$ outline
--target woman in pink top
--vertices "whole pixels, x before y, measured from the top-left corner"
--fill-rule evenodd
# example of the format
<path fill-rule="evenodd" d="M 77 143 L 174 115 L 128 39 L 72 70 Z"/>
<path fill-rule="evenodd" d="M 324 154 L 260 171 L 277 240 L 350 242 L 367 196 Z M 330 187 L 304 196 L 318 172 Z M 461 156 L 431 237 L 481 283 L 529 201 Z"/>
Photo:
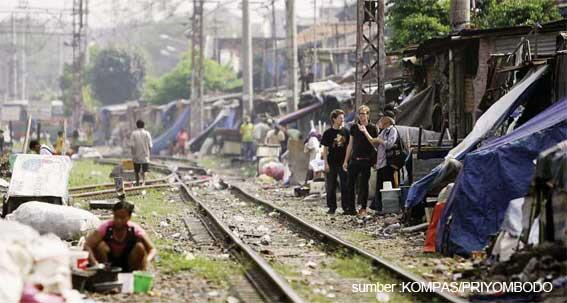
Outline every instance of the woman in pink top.
<path fill-rule="evenodd" d="M 145 270 L 148 264 L 156 256 L 156 250 L 153 244 L 146 234 L 144 230 L 137 224 L 130 222 L 131 216 L 134 209 L 134 205 L 125 201 L 121 201 L 113 206 L 113 219 L 103 222 L 99 227 L 97 231 L 92 233 L 87 239 L 85 248 L 89 253 L 89 258 L 92 266 L 100 263 L 109 264 L 114 267 L 121 267 L 123 272 L 130 272 L 136 270 Z"/>

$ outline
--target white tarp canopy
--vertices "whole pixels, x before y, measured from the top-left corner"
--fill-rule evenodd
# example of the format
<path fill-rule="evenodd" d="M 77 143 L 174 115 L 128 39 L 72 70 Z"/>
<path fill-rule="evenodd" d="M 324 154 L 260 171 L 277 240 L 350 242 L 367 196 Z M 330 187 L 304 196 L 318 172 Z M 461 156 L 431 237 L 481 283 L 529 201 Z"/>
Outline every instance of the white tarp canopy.
<path fill-rule="evenodd" d="M 463 141 L 449 152 L 446 158 L 457 158 L 460 154 L 465 153 L 487 135 L 501 119 L 508 114 L 510 109 L 524 92 L 543 75 L 549 66 L 545 65 L 534 68 L 534 71 L 525 76 L 523 80 L 512 88 L 509 92 L 502 97 L 487 110 L 476 122 L 472 131 L 467 135 Z"/>
<path fill-rule="evenodd" d="M 45 196 L 66 198 L 68 190 L 68 182 L 70 170 L 72 166 L 70 158 L 66 156 L 52 156 L 28 154 L 19 154 L 16 159 L 14 165 L 10 185 L 8 189 L 8 196 L 31 197 L 36 197 Z"/>

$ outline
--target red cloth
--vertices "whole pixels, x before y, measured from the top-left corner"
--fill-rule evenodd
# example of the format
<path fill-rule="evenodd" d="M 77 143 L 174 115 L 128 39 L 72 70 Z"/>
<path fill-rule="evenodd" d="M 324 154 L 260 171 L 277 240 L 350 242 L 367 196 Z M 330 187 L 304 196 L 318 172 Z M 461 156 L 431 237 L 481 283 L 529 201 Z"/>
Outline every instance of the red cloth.
<path fill-rule="evenodd" d="M 432 252 L 431 253 L 436 251 L 436 244 L 435 246 L 436 238 L 436 232 L 438 223 L 442 214 L 445 203 L 437 203 L 434 208 L 431 220 L 429 223 L 426 235 L 423 252 L 428 252 Z"/>

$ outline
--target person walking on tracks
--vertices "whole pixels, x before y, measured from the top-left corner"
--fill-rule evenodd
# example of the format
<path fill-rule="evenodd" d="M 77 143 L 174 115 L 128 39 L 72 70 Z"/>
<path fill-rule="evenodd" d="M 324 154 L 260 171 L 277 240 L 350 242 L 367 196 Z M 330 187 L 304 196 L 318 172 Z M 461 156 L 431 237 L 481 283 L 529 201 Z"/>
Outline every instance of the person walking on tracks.
<path fill-rule="evenodd" d="M 367 205 L 369 186 L 368 182 L 370 177 L 370 169 L 375 159 L 376 155 L 375 149 L 361 130 L 366 130 L 372 137 L 376 137 L 378 133 L 377 127 L 369 123 L 369 117 L 370 111 L 368 106 L 363 105 L 358 108 L 358 118 L 350 129 L 350 136 L 345 158 L 343 163 L 343 167 L 347 172 L 347 180 L 348 198 L 346 202 L 346 208 L 343 212 L 348 215 L 356 215 L 355 204 L 355 187 L 357 180 L 359 183 L 359 191 L 356 198 L 360 206 L 358 214 L 365 217 L 367 213 Z"/>
<path fill-rule="evenodd" d="M 336 199 L 337 177 L 340 179 L 341 201 L 341 206 L 344 210 L 348 208 L 347 197 L 348 199 L 347 186 L 347 173 L 342 168 L 350 138 L 348 130 L 343 127 L 344 119 L 344 111 L 337 109 L 331 112 L 330 118 L 332 126 L 323 133 L 321 144 L 323 148 L 322 156 L 324 161 L 324 170 L 326 174 L 326 200 L 328 208 L 328 214 L 334 214 L 337 207 Z"/>
<path fill-rule="evenodd" d="M 136 122 L 137 129 L 133 131 L 130 137 L 130 145 L 133 159 L 135 175 L 136 179 L 136 184 L 140 186 L 140 178 L 141 180 L 141 186 L 145 185 L 146 173 L 149 171 L 150 153 L 152 146 L 152 139 L 150 133 L 144 129 L 145 124 L 141 119 Z"/>

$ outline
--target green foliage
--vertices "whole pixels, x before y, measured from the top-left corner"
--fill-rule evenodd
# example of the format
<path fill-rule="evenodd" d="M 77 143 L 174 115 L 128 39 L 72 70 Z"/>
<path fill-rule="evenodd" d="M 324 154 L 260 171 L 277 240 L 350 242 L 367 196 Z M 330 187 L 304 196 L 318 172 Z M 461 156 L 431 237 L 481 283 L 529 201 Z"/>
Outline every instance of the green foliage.
<path fill-rule="evenodd" d="M 388 10 L 387 17 L 388 25 L 392 28 L 393 32 L 389 45 L 390 48 L 397 49 L 403 48 L 413 44 L 418 44 L 433 37 L 443 35 L 449 32 L 449 0 L 392 0 L 390 9 Z"/>
<path fill-rule="evenodd" d="M 146 82 L 143 99 L 155 104 L 164 104 L 171 101 L 181 99 L 189 99 L 190 95 L 190 78 L 191 66 L 190 53 L 187 53 L 175 68 L 158 79 L 152 78 Z M 230 91 L 242 85 L 242 81 L 236 77 L 236 75 L 228 66 L 223 66 L 212 60 L 205 60 L 204 65 L 205 73 L 204 78 L 204 85 L 205 93 L 216 91 Z"/>
<path fill-rule="evenodd" d="M 521 25 L 532 25 L 536 23 L 544 23 L 560 19 L 561 17 L 557 8 L 555 0 L 486 0 L 479 1 L 478 12 L 473 18 L 473 23 L 480 28 L 486 28 L 505 27 Z"/>
<path fill-rule="evenodd" d="M 93 51 L 93 64 L 88 69 L 88 78 L 93 97 L 105 105 L 121 103 L 128 100 L 134 100 L 139 98 L 145 74 L 145 61 L 143 57 L 139 52 L 116 47 L 112 47 Z"/>

